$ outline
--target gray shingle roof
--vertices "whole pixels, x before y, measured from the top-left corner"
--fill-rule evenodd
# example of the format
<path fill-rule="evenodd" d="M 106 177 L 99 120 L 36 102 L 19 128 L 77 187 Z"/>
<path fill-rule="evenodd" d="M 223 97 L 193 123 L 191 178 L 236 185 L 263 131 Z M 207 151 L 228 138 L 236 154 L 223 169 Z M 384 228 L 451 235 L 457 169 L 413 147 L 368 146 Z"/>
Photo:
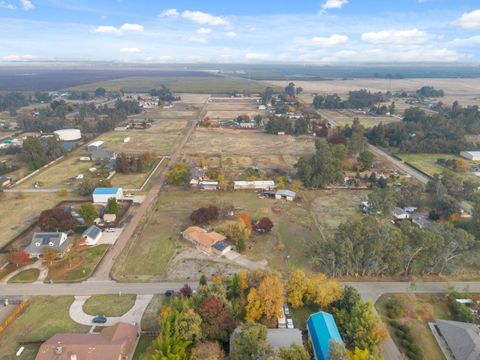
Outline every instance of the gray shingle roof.
<path fill-rule="evenodd" d="M 91 226 L 83 232 L 83 236 L 87 237 L 87 236 L 93 239 L 96 239 L 102 232 L 102 230 L 96 226 L 94 225 Z"/>
<path fill-rule="evenodd" d="M 64 253 L 70 242 L 68 237 L 62 242 L 62 238 L 64 233 L 60 232 L 42 232 L 38 233 L 34 233 L 31 242 L 25 249 L 26 252 L 31 255 L 34 256 L 42 255 L 45 248 L 50 247 L 62 254 Z"/>
<path fill-rule="evenodd" d="M 441 320 L 436 320 L 436 325 L 440 333 L 446 342 L 453 355 L 456 360 L 476 360 L 480 359 L 480 328 L 474 324 L 453 321 Z"/>

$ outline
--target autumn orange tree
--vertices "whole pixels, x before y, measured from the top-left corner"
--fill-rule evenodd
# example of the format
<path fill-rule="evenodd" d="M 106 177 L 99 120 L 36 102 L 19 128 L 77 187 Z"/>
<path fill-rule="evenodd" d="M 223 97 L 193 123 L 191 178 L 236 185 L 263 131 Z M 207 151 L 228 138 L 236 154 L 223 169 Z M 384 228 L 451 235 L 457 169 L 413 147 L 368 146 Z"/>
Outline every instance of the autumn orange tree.
<path fill-rule="evenodd" d="M 246 319 L 252 321 L 259 321 L 261 318 L 270 319 L 277 317 L 281 314 L 284 301 L 284 290 L 282 281 L 280 276 L 276 274 L 272 275 L 266 275 L 260 283 L 259 288 L 251 288 L 247 297 L 246 315 Z"/>

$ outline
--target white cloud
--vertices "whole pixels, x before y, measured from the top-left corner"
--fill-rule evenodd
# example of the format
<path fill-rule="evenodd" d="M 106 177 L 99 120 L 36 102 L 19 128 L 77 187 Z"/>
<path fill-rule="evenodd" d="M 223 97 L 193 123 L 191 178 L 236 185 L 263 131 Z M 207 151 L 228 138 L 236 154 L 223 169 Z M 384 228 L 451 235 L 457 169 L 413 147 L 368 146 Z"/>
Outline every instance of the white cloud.
<path fill-rule="evenodd" d="M 208 43 L 207 39 L 203 37 L 199 36 L 191 36 L 186 38 L 187 41 L 199 43 L 204 44 Z"/>
<path fill-rule="evenodd" d="M 323 10 L 332 9 L 339 9 L 343 7 L 344 5 L 348 4 L 348 0 L 326 0 L 321 6 Z"/>
<path fill-rule="evenodd" d="M 8 3 L 5 1 L 0 1 L 0 8 L 11 10 L 15 10 L 16 8 L 16 6 L 10 3 Z"/>
<path fill-rule="evenodd" d="M 102 34 L 115 35 L 122 35 L 123 33 L 130 32 L 142 32 L 144 29 L 143 25 L 126 23 L 118 28 L 117 28 L 113 26 L 97 26 L 93 31 L 93 32 Z"/>
<path fill-rule="evenodd" d="M 229 22 L 221 17 L 217 16 L 207 13 L 199 11 L 191 11 L 187 10 L 182 13 L 182 17 L 189 20 L 201 25 L 218 26 L 224 26 L 229 25 Z"/>
<path fill-rule="evenodd" d="M 363 33 L 361 37 L 362 40 L 370 43 L 377 44 L 403 44 L 422 43 L 430 39 L 430 36 L 426 33 L 417 29 L 411 29 L 409 30 L 386 30 L 375 32 L 371 32 Z"/>
<path fill-rule="evenodd" d="M 33 10 L 35 7 L 31 0 L 20 0 L 23 8 L 26 11 Z"/>
<path fill-rule="evenodd" d="M 0 58 L 1 61 L 10 62 L 15 62 L 32 61 L 37 59 L 37 57 L 30 55 L 8 55 Z"/>
<path fill-rule="evenodd" d="M 448 43 L 452 46 L 467 47 L 471 47 L 475 46 L 480 45 L 480 35 L 476 35 L 468 38 L 459 38 L 455 39 Z"/>
<path fill-rule="evenodd" d="M 462 27 L 468 29 L 480 29 L 480 9 L 478 9 L 468 13 L 464 13 L 458 21 L 457 23 Z"/>
<path fill-rule="evenodd" d="M 160 15 L 160 17 L 177 17 L 179 16 L 179 12 L 175 8 L 171 8 L 163 11 Z"/>
<path fill-rule="evenodd" d="M 202 34 L 207 34 L 211 33 L 211 29 L 202 27 L 198 29 L 197 32 L 197 33 Z"/>
<path fill-rule="evenodd" d="M 348 36 L 336 34 L 334 34 L 328 37 L 314 37 L 310 39 L 306 42 L 306 44 L 324 47 L 330 47 L 339 45 L 347 43 L 349 40 Z"/>
<path fill-rule="evenodd" d="M 120 49 L 120 52 L 125 53 L 140 53 L 141 51 L 140 49 L 133 47 L 124 47 Z"/>
<path fill-rule="evenodd" d="M 130 32 L 140 32 L 144 31 L 144 27 L 142 25 L 136 24 L 124 23 L 120 28 L 121 31 Z"/>
<path fill-rule="evenodd" d="M 245 58 L 248 60 L 266 60 L 270 58 L 270 55 L 266 53 L 250 52 L 245 54 Z"/>
<path fill-rule="evenodd" d="M 226 33 L 226 36 L 229 37 L 236 37 L 237 35 L 237 33 L 233 31 L 230 31 Z"/>

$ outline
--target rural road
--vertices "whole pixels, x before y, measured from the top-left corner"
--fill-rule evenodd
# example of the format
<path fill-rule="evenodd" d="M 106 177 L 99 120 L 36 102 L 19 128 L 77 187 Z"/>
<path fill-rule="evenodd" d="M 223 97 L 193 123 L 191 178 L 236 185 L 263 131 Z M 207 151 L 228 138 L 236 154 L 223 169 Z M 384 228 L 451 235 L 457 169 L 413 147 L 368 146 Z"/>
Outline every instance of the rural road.
<path fill-rule="evenodd" d="M 91 278 L 93 280 L 106 280 L 110 279 L 110 274 L 115 262 L 133 235 L 140 222 L 144 219 L 152 205 L 159 195 L 165 181 L 165 172 L 169 169 L 178 161 L 182 153 L 184 147 L 195 130 L 198 123 L 201 119 L 206 107 L 208 103 L 208 98 L 207 98 L 198 115 L 198 118 L 191 121 L 189 126 L 184 135 L 172 154 L 166 168 L 157 179 L 152 180 L 156 182 L 147 193 L 143 202 L 137 206 L 131 207 L 133 213 L 131 218 L 124 228 L 116 242 L 109 250 L 100 263 Z"/>

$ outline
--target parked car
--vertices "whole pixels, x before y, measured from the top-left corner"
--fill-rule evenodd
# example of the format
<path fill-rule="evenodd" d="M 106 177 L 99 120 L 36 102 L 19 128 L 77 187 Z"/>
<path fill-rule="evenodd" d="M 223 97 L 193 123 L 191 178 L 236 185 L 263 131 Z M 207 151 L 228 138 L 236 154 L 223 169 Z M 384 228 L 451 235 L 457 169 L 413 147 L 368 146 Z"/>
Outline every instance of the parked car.
<path fill-rule="evenodd" d="M 93 323 L 103 324 L 107 322 L 107 318 L 103 315 L 97 315 L 99 316 L 95 316 L 92 320 L 92 324 Z"/>
<path fill-rule="evenodd" d="M 110 232 L 108 233 L 115 232 L 115 229 L 113 228 L 107 228 L 106 227 L 105 232 Z"/>
<path fill-rule="evenodd" d="M 167 290 L 166 292 L 165 290 L 165 295 L 166 297 L 170 297 L 174 295 L 175 295 L 175 291 L 173 290 Z"/>
<path fill-rule="evenodd" d="M 288 304 L 284 304 L 284 311 L 285 315 L 288 315 L 286 316 L 290 315 L 289 307 Z"/>
<path fill-rule="evenodd" d="M 287 317 L 287 329 L 294 329 L 294 326 L 293 321 L 291 317 Z"/>

